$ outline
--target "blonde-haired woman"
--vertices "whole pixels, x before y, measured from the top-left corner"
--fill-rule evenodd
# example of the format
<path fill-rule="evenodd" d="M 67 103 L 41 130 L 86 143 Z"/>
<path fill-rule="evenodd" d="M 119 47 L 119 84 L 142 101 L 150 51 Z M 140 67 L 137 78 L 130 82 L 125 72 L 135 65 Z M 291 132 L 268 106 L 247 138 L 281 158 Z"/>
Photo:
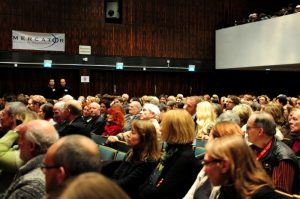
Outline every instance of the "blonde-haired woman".
<path fill-rule="evenodd" d="M 195 137 L 194 124 L 192 117 L 186 110 L 170 110 L 166 112 L 162 121 L 161 126 L 162 140 L 166 142 L 167 145 L 160 161 L 148 180 L 140 189 L 140 198 L 170 198 L 174 199 L 178 198 L 182 198 L 195 179 L 200 168 L 199 162 L 196 159 L 192 148 L 192 144 Z"/>
<path fill-rule="evenodd" d="M 213 186 L 221 186 L 218 193 L 212 198 L 229 198 L 248 199 L 252 198 L 259 199 L 269 199 L 283 198 L 274 191 L 272 181 L 255 157 L 253 152 L 243 138 L 234 135 L 232 136 L 226 136 L 213 140 L 206 145 L 207 152 L 202 163 L 204 167 L 204 170 Z"/>
<path fill-rule="evenodd" d="M 209 132 L 211 128 L 214 124 L 216 120 L 216 116 L 213 105 L 209 102 L 207 101 L 203 101 L 197 104 L 196 114 L 197 118 L 196 124 L 197 122 L 197 133 L 196 137 L 199 139 L 208 139 Z"/>
<path fill-rule="evenodd" d="M 190 189 L 184 197 L 184 199 L 189 199 L 196 198 L 194 199 L 202 198 L 214 198 L 215 196 L 218 192 L 220 187 L 219 186 L 213 187 L 210 182 L 209 183 L 208 177 L 204 171 L 204 169 L 202 169 L 199 173 L 196 180 L 195 179 L 194 183 Z M 217 122 L 211 129 L 208 141 L 209 142 L 213 141 L 215 139 L 220 138 L 224 136 L 236 135 L 241 137 L 245 136 L 239 125 L 232 121 L 223 121 L 221 122 Z"/>

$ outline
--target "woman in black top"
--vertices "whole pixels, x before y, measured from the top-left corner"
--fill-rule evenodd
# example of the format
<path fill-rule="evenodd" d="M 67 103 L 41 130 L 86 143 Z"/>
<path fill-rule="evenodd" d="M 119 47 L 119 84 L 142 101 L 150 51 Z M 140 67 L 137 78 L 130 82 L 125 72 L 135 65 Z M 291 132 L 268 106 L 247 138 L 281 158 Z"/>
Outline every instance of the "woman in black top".
<path fill-rule="evenodd" d="M 159 145 L 158 143 L 156 130 L 153 124 L 149 121 L 139 120 L 135 120 L 132 124 L 132 129 L 127 141 L 127 142 L 131 147 L 124 160 L 118 168 L 116 169 L 111 178 L 115 180 L 128 194 L 132 199 L 138 198 L 138 191 L 139 187 L 149 176 L 157 164 L 161 154 Z"/>

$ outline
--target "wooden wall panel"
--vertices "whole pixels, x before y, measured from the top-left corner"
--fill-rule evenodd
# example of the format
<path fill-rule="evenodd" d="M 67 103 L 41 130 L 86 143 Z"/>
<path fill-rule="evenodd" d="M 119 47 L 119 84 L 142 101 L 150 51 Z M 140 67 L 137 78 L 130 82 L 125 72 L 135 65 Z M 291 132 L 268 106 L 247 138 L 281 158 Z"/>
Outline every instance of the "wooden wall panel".
<path fill-rule="evenodd" d="M 161 94 L 175 95 L 180 92 L 186 96 L 191 95 L 217 94 L 220 96 L 230 94 L 236 94 L 236 95 L 248 93 L 256 95 L 266 94 L 273 98 L 281 93 L 291 96 L 296 96 L 300 93 L 300 89 L 289 89 L 291 85 L 298 85 L 298 73 L 271 72 L 225 71 L 195 73 L 183 72 L 185 73 L 171 72 L 131 71 L 118 71 L 112 70 L 108 71 L 94 70 L 89 70 L 90 78 L 90 83 L 80 83 L 80 75 L 86 75 L 85 70 L 63 69 L 36 69 L 14 68 L 1 68 L 0 95 L 14 93 L 14 94 L 23 93 L 30 95 L 33 94 L 39 94 L 47 85 L 50 78 L 54 78 L 57 85 L 60 78 L 65 78 L 68 84 L 72 89 L 74 97 L 81 95 L 94 95 L 98 93 L 103 94 L 111 94 L 120 95 L 123 93 L 127 93 L 132 96 L 153 95 L 159 96 Z M 115 86 L 116 92 L 113 91 Z"/>
<path fill-rule="evenodd" d="M 251 1 L 229 0 L 224 1 L 216 0 L 133 0 L 123 0 L 123 24 L 110 24 L 104 23 L 104 0 L 91 0 L 87 1 L 79 0 L 45 0 L 41 1 L 37 0 L 2 0 L 0 6 L 1 37 L 7 38 L 11 33 L 11 29 L 39 32 L 61 32 L 66 33 L 66 54 L 78 54 L 78 44 L 91 45 L 93 54 L 100 56 L 135 56 L 202 59 L 214 59 L 214 35 L 216 28 L 222 23 L 233 24 L 234 20 L 245 17 L 256 8 L 267 7 L 272 0 L 267 0 L 261 1 L 257 0 Z M 5 51 L 11 51 L 11 40 L 6 38 L 0 46 L 0 50 Z"/>

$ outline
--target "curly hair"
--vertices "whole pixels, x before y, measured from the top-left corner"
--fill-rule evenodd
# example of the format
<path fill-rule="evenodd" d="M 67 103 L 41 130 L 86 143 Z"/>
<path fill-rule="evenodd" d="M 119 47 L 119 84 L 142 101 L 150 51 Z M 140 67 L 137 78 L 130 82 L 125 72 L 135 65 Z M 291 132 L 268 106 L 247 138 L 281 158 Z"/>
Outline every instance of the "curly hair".
<path fill-rule="evenodd" d="M 121 109 L 115 106 L 112 107 L 107 110 L 107 114 L 112 115 L 113 118 L 111 122 L 121 126 L 124 126 L 125 124 L 125 117 L 124 113 L 120 110 Z"/>

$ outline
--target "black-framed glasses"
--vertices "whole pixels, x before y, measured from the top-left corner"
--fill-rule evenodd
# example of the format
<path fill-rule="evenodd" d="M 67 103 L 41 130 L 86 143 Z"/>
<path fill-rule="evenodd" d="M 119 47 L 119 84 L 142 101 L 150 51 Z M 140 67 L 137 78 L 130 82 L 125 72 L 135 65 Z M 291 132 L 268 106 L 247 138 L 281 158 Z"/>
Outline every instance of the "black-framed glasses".
<path fill-rule="evenodd" d="M 212 159 L 214 160 L 202 160 L 201 163 L 203 166 L 210 165 L 208 164 L 215 163 L 219 163 L 223 160 L 216 159 Z"/>
<path fill-rule="evenodd" d="M 43 164 L 39 167 L 43 170 L 52 169 L 61 167 L 58 165 L 47 165 Z"/>

